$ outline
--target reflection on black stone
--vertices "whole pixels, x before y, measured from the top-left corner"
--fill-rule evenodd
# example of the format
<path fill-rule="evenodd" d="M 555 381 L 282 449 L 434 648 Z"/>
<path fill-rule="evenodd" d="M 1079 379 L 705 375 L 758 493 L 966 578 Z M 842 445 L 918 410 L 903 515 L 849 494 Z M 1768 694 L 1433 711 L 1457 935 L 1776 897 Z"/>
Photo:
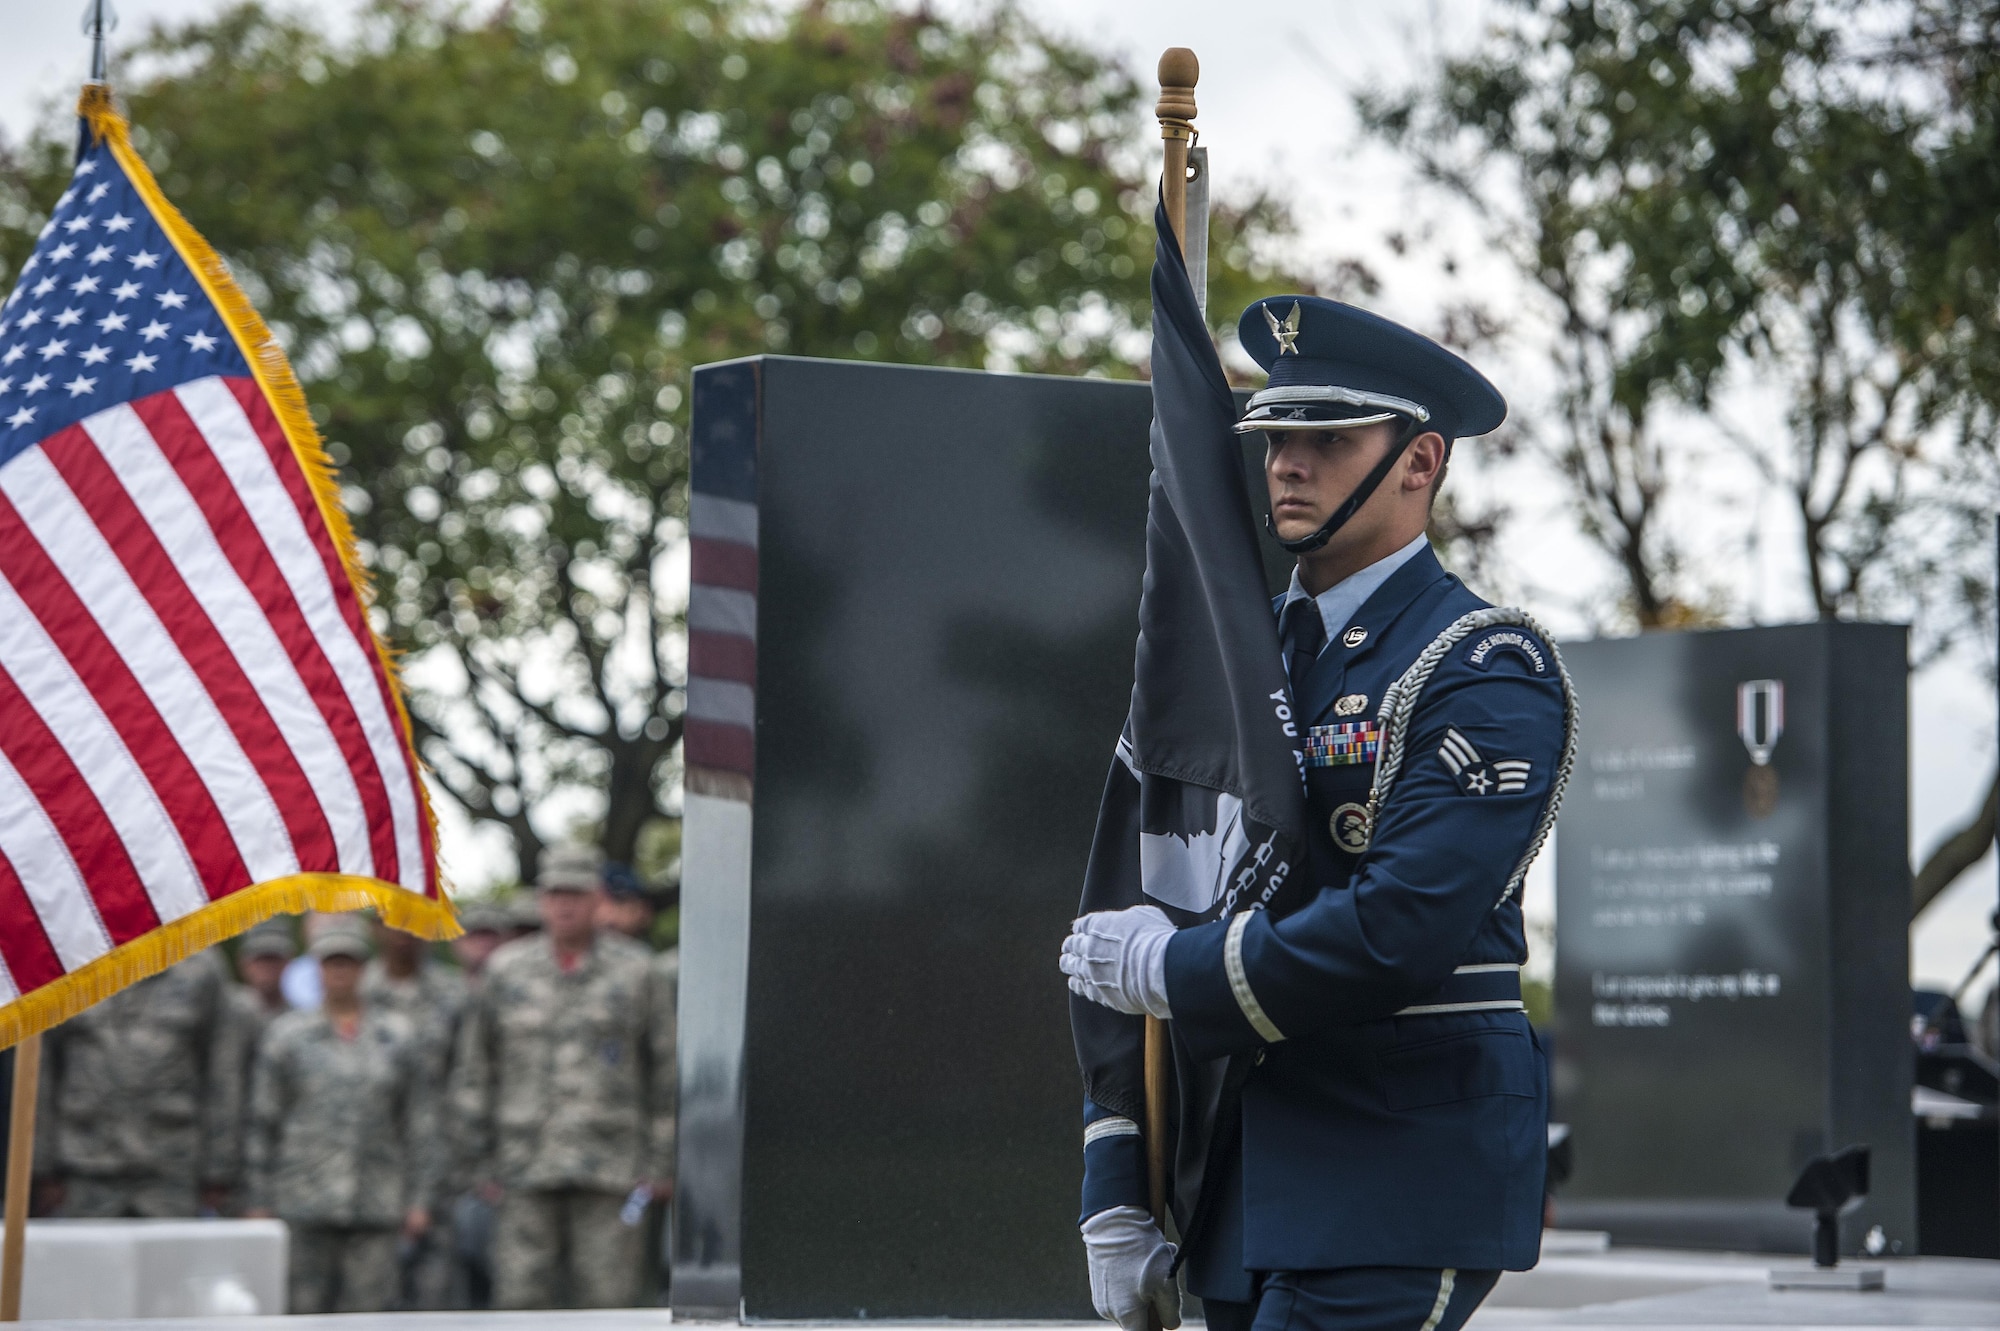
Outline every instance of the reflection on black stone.
<path fill-rule="evenodd" d="M 1143 386 L 780 360 L 766 361 L 760 450 L 759 724 L 746 1084 L 743 1298 L 753 1316 L 1090 1316 L 1075 1219 L 1080 1123 L 1063 985 L 1052 961 L 1076 900 L 1103 771 L 1124 716 L 1142 564 L 1149 395 Z"/>

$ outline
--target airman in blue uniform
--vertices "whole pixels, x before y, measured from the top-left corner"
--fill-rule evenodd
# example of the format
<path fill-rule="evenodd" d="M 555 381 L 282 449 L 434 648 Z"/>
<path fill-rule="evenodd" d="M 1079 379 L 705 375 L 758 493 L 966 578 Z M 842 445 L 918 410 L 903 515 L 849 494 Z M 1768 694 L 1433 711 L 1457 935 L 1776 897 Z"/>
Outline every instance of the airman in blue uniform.
<path fill-rule="evenodd" d="M 1179 1258 L 1147 1214 L 1143 1146 L 1132 1106 L 1086 1102 L 1083 1225 L 1098 1310 L 1134 1331 L 1151 1311 L 1176 1324 L 1175 1265 L 1216 1331 L 1331 1331 L 1348 1328 L 1455 1331 L 1506 1270 L 1531 1268 L 1539 1254 L 1547 1112 L 1546 1060 L 1521 1004 L 1520 970 L 1527 958 L 1519 883 L 1553 820 L 1573 747 L 1574 709 L 1557 651 L 1526 615 L 1489 606 L 1440 565 L 1423 532 L 1454 439 L 1490 433 L 1505 417 L 1504 399 L 1471 365 L 1429 339 L 1348 304 L 1286 295 L 1253 304 L 1240 321 L 1242 344 L 1270 374 L 1237 430 L 1265 432 L 1272 535 L 1299 559 L 1290 589 L 1275 602 L 1301 731 L 1312 839 L 1304 868 L 1315 890 L 1286 915 L 1256 909 L 1179 929 L 1124 876 L 1093 873 L 1063 963 L 1076 992 L 1120 1011 L 1168 1016 L 1181 1081 L 1175 1222 L 1184 1239 Z M 1199 1167 L 1189 1170 L 1190 1069 L 1219 1069 Z"/>

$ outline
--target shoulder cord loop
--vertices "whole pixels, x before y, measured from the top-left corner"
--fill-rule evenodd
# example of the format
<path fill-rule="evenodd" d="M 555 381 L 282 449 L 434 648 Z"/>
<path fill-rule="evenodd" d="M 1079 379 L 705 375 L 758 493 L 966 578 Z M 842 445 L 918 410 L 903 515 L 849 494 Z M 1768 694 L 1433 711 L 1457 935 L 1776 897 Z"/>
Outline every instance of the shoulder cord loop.
<path fill-rule="evenodd" d="M 1438 665 L 1455 646 L 1476 632 L 1501 625 L 1521 626 L 1539 637 L 1548 650 L 1564 694 L 1564 736 L 1561 757 L 1540 820 L 1522 858 L 1507 881 L 1495 909 L 1513 897 L 1553 827 L 1572 772 L 1575 755 L 1578 714 L 1573 686 L 1552 637 L 1524 610 L 1510 607 L 1491 607 L 1464 615 L 1439 634 L 1385 693 L 1376 716 L 1382 728 L 1379 756 L 1367 806 L 1368 826 L 1371 836 L 1404 760 L 1408 731 L 1420 696 Z"/>

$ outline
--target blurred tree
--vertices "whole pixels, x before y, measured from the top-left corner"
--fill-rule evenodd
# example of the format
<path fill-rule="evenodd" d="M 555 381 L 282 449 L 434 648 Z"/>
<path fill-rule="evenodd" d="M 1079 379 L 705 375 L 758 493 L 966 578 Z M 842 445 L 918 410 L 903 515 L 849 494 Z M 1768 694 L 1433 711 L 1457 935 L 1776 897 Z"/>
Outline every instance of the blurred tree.
<path fill-rule="evenodd" d="M 224 254 L 290 349 L 336 460 L 377 587 L 376 619 L 406 658 L 421 745 L 440 782 L 473 817 L 506 827 L 526 879 L 542 846 L 535 811 L 558 791 L 602 791 L 601 841 L 610 858 L 632 862 L 648 825 L 671 816 L 683 706 L 682 596 L 668 562 L 683 543 L 687 472 L 685 379 L 693 364 L 764 351 L 1128 376 L 1143 370 L 1151 250 L 1148 88 L 1103 53 L 1056 39 L 1007 6 L 960 19 L 877 0 L 596 0 L 590 5 L 376 0 L 340 39 L 311 16 L 246 4 L 188 26 L 156 30 L 131 53 L 122 86 L 141 146 L 169 194 Z M 0 278 L 23 259 L 67 173 L 67 120 L 0 158 Z M 1259 262 L 1290 230 L 1283 211 L 1263 197 L 1215 210 L 1211 308 L 1227 314 L 1279 279 Z"/>
<path fill-rule="evenodd" d="M 1671 532 L 1661 514 L 1676 494 L 1689 507 L 1708 505 L 1689 463 L 1659 433 L 1663 408 L 1700 412 L 1700 429 L 1730 444 L 1795 514 L 1807 601 L 1819 616 L 1914 617 L 1919 665 L 1964 636 L 1969 545 L 1938 519 L 1971 500 L 1987 531 L 1996 491 L 1971 489 L 1969 461 L 1992 457 L 1994 259 L 1994 157 L 1990 74 L 1919 84 L 1882 75 L 1885 65 L 1966 73 L 1993 55 L 1968 56 L 1968 11 L 1994 31 L 1991 0 L 1924 0 L 1898 7 L 1819 0 L 1512 0 L 1492 41 L 1412 93 L 1363 103 L 1372 127 L 1412 151 L 1431 180 L 1509 221 L 1503 239 L 1553 312 L 1560 388 L 1553 418 L 1531 427 L 1567 479 L 1582 527 L 1620 567 L 1633 620 L 1644 628 L 1727 614 L 1728 603 L 1689 595 L 1688 525 Z M 1983 815 L 1947 842 L 1916 876 L 1918 908 L 1964 867 L 1967 847 L 1991 843 L 1991 793 Z M 1961 98 L 1981 103 L 1941 135 L 1938 107 Z M 1920 9 L 1936 17 L 1909 37 L 1902 24 Z M 1775 397 L 1779 420 L 1742 419 Z M 1975 559 L 1981 573 L 1992 559 L 1989 536 Z M 1493 209 L 1496 193 L 1520 207 Z"/>
<path fill-rule="evenodd" d="M 2000 229 L 2000 20 L 2000 0 L 1913 0 L 1910 9 L 1869 45 L 1863 62 L 1870 72 L 1896 80 L 1920 109 L 1934 166 L 1931 191 L 1903 202 L 1898 224 L 1911 236 L 1908 252 L 1919 288 L 1933 294 L 1928 309 L 1902 332 L 1909 353 L 1925 357 L 1952 389 L 1951 442 L 1939 514 L 1947 550 L 1933 613 L 1954 616 L 1959 634 L 1978 646 L 1990 681 L 1995 675 L 1994 514 L 2000 507 Z M 1926 905 L 1992 849 L 2000 807 L 2000 777 L 1965 824 L 1942 839 L 1921 864 L 1915 882 L 1916 907 Z"/>

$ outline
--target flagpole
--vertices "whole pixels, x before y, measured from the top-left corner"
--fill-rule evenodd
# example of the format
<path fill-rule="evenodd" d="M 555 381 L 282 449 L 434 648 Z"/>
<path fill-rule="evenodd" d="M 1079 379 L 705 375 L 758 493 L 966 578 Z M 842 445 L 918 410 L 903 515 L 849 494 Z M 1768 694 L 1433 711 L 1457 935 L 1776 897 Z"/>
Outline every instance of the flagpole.
<path fill-rule="evenodd" d="M 35 1121 L 42 1043 L 41 1035 L 33 1033 L 15 1045 L 4 1203 L 4 1239 L 0 1241 L 0 1322 L 16 1322 L 20 1320 L 26 1225 L 33 1166 Z"/>
<path fill-rule="evenodd" d="M 117 17 L 114 6 L 107 0 L 89 0 L 83 22 L 83 32 L 93 40 L 89 83 L 100 84 L 106 83 L 108 70 L 106 37 L 111 28 L 116 27 Z"/>
<path fill-rule="evenodd" d="M 1163 53 L 1158 65 L 1160 94 L 1156 107 L 1164 149 L 1161 192 L 1162 206 L 1177 241 L 1184 249 L 1187 230 L 1188 161 L 1194 135 L 1192 121 L 1197 111 L 1194 91 L 1200 69 L 1194 51 L 1176 46 Z M 1144 1019 L 1144 1086 L 1146 1102 L 1145 1134 L 1150 1208 L 1163 1234 L 1168 1228 L 1167 1157 L 1170 1046 L 1165 1022 L 1150 1015 Z"/>

